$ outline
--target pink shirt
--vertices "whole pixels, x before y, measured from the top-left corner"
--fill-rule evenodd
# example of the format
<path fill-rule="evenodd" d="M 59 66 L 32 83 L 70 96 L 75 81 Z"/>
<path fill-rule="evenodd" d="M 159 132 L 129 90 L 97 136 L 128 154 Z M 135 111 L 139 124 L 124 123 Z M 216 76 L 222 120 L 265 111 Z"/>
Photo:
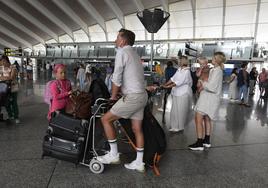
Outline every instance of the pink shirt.
<path fill-rule="evenodd" d="M 51 115 L 51 113 L 57 110 L 60 110 L 65 108 L 69 100 L 69 97 L 68 92 L 71 91 L 71 84 L 69 80 L 65 79 L 66 80 L 57 80 L 57 81 L 52 83 L 50 86 L 52 97 L 52 101 L 51 106 L 48 113 L 48 118 L 50 121 Z"/>
<path fill-rule="evenodd" d="M 268 75 L 265 71 L 265 73 L 261 72 L 259 75 L 259 81 L 261 82 L 265 82 L 268 76 Z"/>

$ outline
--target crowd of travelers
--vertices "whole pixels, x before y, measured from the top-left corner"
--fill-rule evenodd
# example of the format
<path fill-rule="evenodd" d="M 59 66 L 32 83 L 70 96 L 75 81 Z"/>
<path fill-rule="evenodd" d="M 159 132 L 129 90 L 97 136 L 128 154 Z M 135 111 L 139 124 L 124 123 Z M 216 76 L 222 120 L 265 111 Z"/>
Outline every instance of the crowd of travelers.
<path fill-rule="evenodd" d="M 102 116 L 101 120 L 110 150 L 104 155 L 97 157 L 97 160 L 105 164 L 116 164 L 120 162 L 120 158 L 117 143 L 116 132 L 112 123 L 121 118 L 130 119 L 132 130 L 134 134 L 136 143 L 136 158 L 131 162 L 124 165 L 127 169 L 143 172 L 145 169 L 143 160 L 144 150 L 144 136 L 142 128 L 142 123 L 144 116 L 144 109 L 147 103 L 148 97 L 147 91 L 153 91 L 160 88 L 165 90 L 164 101 L 170 93 L 172 100 L 172 105 L 170 115 L 170 120 L 169 131 L 175 133 L 183 133 L 184 128 L 187 123 L 188 114 L 192 109 L 193 99 L 196 99 L 194 103 L 194 116 L 196 132 L 196 139 L 192 144 L 187 147 L 191 150 L 203 150 L 211 147 L 212 122 L 217 119 L 217 114 L 221 103 L 223 79 L 224 64 L 226 60 L 225 54 L 221 52 L 215 52 L 211 61 L 204 57 L 200 57 L 196 60 L 200 65 L 195 72 L 192 71 L 187 56 L 181 56 L 176 68 L 173 61 L 168 61 L 165 71 L 162 71 L 160 64 L 155 64 L 155 69 L 158 74 L 164 78 L 165 83 L 158 83 L 158 86 L 149 86 L 145 87 L 144 76 L 144 69 L 139 56 L 132 47 L 135 41 L 135 34 L 131 31 L 125 29 L 121 29 L 118 34 L 115 42 L 117 49 L 114 66 L 107 66 L 104 81 L 111 95 L 110 100 L 116 101 L 112 108 Z M 75 88 L 88 93 L 93 80 L 100 78 L 101 72 L 95 67 L 81 63 L 75 71 L 76 86 L 72 86 L 71 81 L 67 78 L 66 71 L 66 65 L 62 64 L 54 64 L 53 71 L 56 81 L 49 86 L 51 91 L 52 97 L 47 117 L 51 120 L 51 114 L 55 111 L 64 109 L 68 103 Z M 241 105 L 249 107 L 248 97 L 255 94 L 255 88 L 258 82 L 260 93 L 260 98 L 268 98 L 268 73 L 264 67 L 259 74 L 254 66 L 249 74 L 247 71 L 248 62 L 243 62 L 240 69 L 234 68 L 228 80 L 229 88 L 229 97 L 232 103 L 236 101 Z M 8 57 L 2 56 L 0 64 L 3 68 L 0 77 L 0 81 L 11 81 L 11 93 L 5 106 L 7 110 L 9 119 L 19 123 L 19 114 L 17 101 L 18 85 L 17 75 L 19 70 L 9 62 Z M 48 63 L 46 68 L 51 69 Z"/>

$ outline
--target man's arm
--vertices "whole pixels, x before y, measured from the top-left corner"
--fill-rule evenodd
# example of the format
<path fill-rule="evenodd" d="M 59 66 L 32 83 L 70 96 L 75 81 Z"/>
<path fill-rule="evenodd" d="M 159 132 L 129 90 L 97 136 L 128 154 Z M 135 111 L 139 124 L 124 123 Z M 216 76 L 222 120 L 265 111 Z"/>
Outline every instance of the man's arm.
<path fill-rule="evenodd" d="M 117 100 L 117 96 L 120 90 L 120 87 L 116 85 L 113 83 L 112 84 L 112 94 L 110 99 L 113 100 Z"/>

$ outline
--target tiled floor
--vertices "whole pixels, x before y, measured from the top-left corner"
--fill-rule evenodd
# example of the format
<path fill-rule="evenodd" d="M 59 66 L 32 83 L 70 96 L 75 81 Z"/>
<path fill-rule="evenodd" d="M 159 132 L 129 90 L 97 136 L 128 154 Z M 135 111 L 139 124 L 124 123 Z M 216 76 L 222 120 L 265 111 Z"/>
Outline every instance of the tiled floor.
<path fill-rule="evenodd" d="M 107 165 L 104 172 L 98 175 L 94 174 L 87 168 L 80 165 L 76 166 L 70 163 L 49 158 L 41 159 L 42 149 L 42 139 L 45 133 L 47 126 L 46 114 L 47 112 L 47 106 L 43 103 L 42 95 L 45 82 L 44 78 L 35 82 L 22 80 L 21 89 L 19 96 L 19 103 L 21 124 L 17 125 L 12 123 L 7 125 L 5 122 L 0 122 L 0 187 L 39 187 L 114 187 L 169 187 L 255 187 L 268 187 L 268 128 L 267 101 L 258 100 L 258 94 L 252 97 L 251 101 L 252 107 L 248 108 L 235 104 L 231 103 L 223 97 L 221 106 L 219 118 L 214 124 L 212 140 L 212 148 L 201 152 L 194 152 L 187 149 L 187 145 L 191 144 L 195 139 L 195 128 L 193 118 L 193 113 L 190 114 L 190 119 L 182 134 L 177 134 L 166 132 L 168 144 L 168 148 L 162 159 L 160 164 L 161 176 L 157 178 L 150 169 L 145 174 L 129 171 L 123 167 L 123 163 L 129 161 L 136 156 L 127 145 L 121 144 L 123 153 L 121 157 L 122 164 L 118 165 Z M 161 111 L 156 113 L 157 118 L 161 123 Z M 163 125 L 165 131 L 169 123 L 167 119 L 167 125 Z M 169 113 L 165 115 L 168 117 Z"/>

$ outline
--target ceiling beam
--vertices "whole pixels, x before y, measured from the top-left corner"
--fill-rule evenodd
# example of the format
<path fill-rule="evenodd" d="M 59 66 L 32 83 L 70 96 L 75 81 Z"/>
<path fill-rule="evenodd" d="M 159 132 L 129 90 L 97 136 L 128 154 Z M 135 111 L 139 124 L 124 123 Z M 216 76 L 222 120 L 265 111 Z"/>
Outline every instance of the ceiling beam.
<path fill-rule="evenodd" d="M 73 36 L 73 34 L 72 29 L 71 29 L 63 22 L 57 17 L 49 10 L 43 5 L 38 1 L 36 0 L 25 0 L 34 7 L 45 16 L 59 27 L 69 35 L 72 40 L 74 39 Z"/>
<path fill-rule="evenodd" d="M 73 10 L 64 2 L 66 1 L 60 0 L 51 0 L 66 14 L 75 22 L 76 22 L 87 35 L 89 38 L 89 31 L 88 26 Z"/>
<path fill-rule="evenodd" d="M 168 0 L 160 0 L 161 2 L 161 4 L 164 10 L 165 11 L 169 12 L 169 5 Z"/>
<path fill-rule="evenodd" d="M 9 42 L 1 38 L 0 39 L 0 44 L 4 46 L 4 47 L 13 48 L 19 48 Z"/>
<path fill-rule="evenodd" d="M 195 34 L 196 36 L 196 0 L 191 0 L 191 5 L 193 17 L 193 38 L 195 39 L 196 38 Z"/>
<path fill-rule="evenodd" d="M 107 32 L 105 21 L 105 19 L 103 17 L 90 2 L 86 0 L 78 0 L 78 1 L 83 8 L 84 6 L 84 8 L 87 12 L 89 14 L 93 17 L 104 31 L 105 32 Z"/>
<path fill-rule="evenodd" d="M 223 0 L 223 9 L 222 22 L 222 26 L 221 37 L 224 38 L 225 36 L 225 25 L 226 11 L 226 0 Z"/>
<path fill-rule="evenodd" d="M 47 27 L 47 26 L 43 24 L 36 18 L 32 15 L 31 15 L 21 7 L 14 2 L 15 1 L 0 1 L 5 4 L 9 7 L 15 12 L 19 14 L 29 21 L 30 22 L 36 26 L 41 30 L 46 33 L 50 36 L 57 41 L 58 41 L 58 35 Z"/>
<path fill-rule="evenodd" d="M 138 11 L 143 11 L 145 8 L 142 2 L 140 1 L 142 0 L 132 0 L 137 8 Z"/>
<path fill-rule="evenodd" d="M 22 48 L 24 46 L 31 48 L 32 48 L 32 44 L 30 44 L 30 43 L 19 36 L 11 31 L 7 29 L 1 25 L 0 26 L 0 31 L 6 35 L 22 44 Z"/>
<path fill-rule="evenodd" d="M 23 31 L 29 36 L 33 38 L 42 44 L 45 44 L 45 42 L 41 37 L 36 34 L 19 22 L 11 17 L 1 10 L 0 11 L 0 17 L 5 18 L 3 19 L 9 23 L 22 31 Z"/>
<path fill-rule="evenodd" d="M 261 0 L 257 0 L 256 16 L 255 24 L 254 35 L 254 42 L 256 42 L 257 34 L 258 33 L 259 19 L 260 10 Z"/>
<path fill-rule="evenodd" d="M 109 6 L 116 16 L 123 28 L 125 27 L 124 15 L 120 8 L 119 7 L 114 0 L 104 0 L 107 5 Z"/>

